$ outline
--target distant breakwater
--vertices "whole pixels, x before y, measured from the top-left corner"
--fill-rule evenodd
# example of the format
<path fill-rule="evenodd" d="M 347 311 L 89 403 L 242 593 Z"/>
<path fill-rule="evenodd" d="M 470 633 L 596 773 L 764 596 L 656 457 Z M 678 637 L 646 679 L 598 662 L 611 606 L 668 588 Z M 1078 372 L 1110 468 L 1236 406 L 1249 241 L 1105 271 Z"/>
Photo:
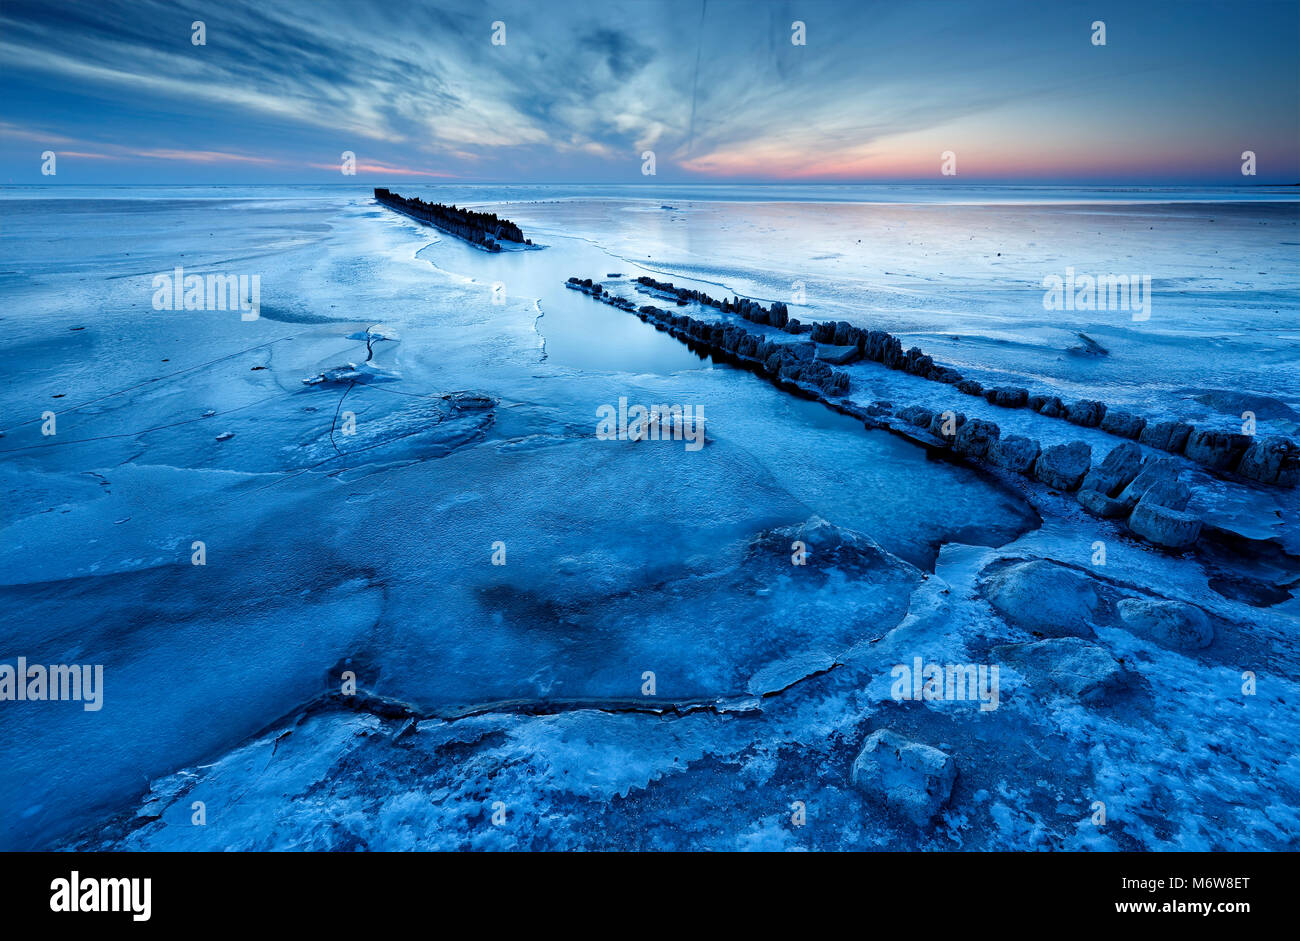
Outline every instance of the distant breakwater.
<path fill-rule="evenodd" d="M 900 340 L 880 331 L 863 330 L 844 322 L 807 325 L 789 317 L 787 308 L 778 301 L 768 308 L 747 299 L 719 300 L 643 276 L 636 283 L 662 297 L 675 297 L 678 307 L 696 302 L 793 335 L 811 333 L 810 342 L 751 332 L 739 324 L 705 320 L 633 301 L 606 291 L 601 283 L 570 276 L 565 286 L 636 316 L 692 346 L 698 346 L 726 362 L 738 362 L 777 385 L 797 390 L 871 427 L 893 431 L 931 450 L 948 451 L 963 460 L 1023 475 L 1056 491 L 1076 494 L 1080 506 L 1091 515 L 1126 522 L 1130 531 L 1156 546 L 1175 551 L 1192 548 L 1201 534 L 1203 520 L 1187 510 L 1192 494 L 1171 457 L 1145 457 L 1136 441 L 1126 440 L 1094 465 L 1091 446 L 1079 440 L 1042 447 L 1037 440 L 1014 434 L 1003 436 L 997 424 L 952 410 L 938 412 L 917 406 L 895 409 L 889 402 L 863 407 L 844 397 L 850 386 L 850 375 L 837 367 L 865 360 L 955 386 L 966 381 L 954 369 L 936 364 L 916 347 L 904 352 Z M 1296 442 L 1278 438 L 1251 439 L 1220 432 L 1198 432 L 1180 423 L 1156 423 L 1156 429 L 1171 425 L 1185 429 L 1172 444 L 1168 435 L 1143 443 L 1187 458 L 1222 476 L 1231 464 L 1237 476 L 1261 483 L 1295 487 L 1298 462 Z M 1071 419 L 1067 408 L 1058 414 L 1036 407 L 1038 413 L 1114 433 L 1100 422 L 1107 409 L 1100 403 L 1074 403 L 1088 408 L 1090 420 Z M 1027 391 L 1009 401 L 985 395 L 989 403 L 1009 408 L 1031 406 Z M 1232 462 L 1222 456 L 1235 452 Z"/>
<path fill-rule="evenodd" d="M 473 211 L 439 203 L 429 203 L 414 197 L 403 197 L 384 188 L 374 188 L 374 197 L 381 204 L 424 222 L 490 252 L 502 252 L 501 242 L 513 243 L 522 246 L 533 247 L 532 241 L 526 238 L 516 224 L 493 213 Z"/>

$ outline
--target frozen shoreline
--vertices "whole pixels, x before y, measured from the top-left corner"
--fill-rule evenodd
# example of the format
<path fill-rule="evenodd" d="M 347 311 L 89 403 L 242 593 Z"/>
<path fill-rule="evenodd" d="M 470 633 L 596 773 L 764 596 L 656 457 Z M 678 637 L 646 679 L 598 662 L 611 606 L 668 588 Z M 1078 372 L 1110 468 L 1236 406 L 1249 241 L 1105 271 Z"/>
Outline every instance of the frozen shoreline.
<path fill-rule="evenodd" d="M 79 272 L 33 253 L 8 280 L 10 344 L 29 366 L 5 394 L 7 412 L 25 416 L 57 391 L 73 404 L 140 382 L 142 390 L 63 417 L 69 444 L 9 453 L 2 481 L 15 500 L 0 558 L 9 623 L 7 650 L 106 661 L 106 727 L 40 708 L 12 713 L 0 802 L 18 813 L 0 822 L 0 844 L 50 846 L 133 848 L 709 847 L 1134 848 L 1289 846 L 1300 775 L 1285 750 L 1297 735 L 1296 601 L 1255 607 L 1215 591 L 1217 561 L 1167 558 L 1028 481 L 991 481 L 794 400 L 745 372 L 710 363 L 638 320 L 559 287 L 569 273 L 673 271 L 672 230 L 645 232 L 653 259 L 617 249 L 626 240 L 619 208 L 584 210 L 548 252 L 490 256 L 447 240 L 428 247 L 416 227 L 358 203 L 269 202 L 207 217 L 181 206 L 118 224 L 121 258 L 87 245 Z M 1096 702 L 1033 692 L 1040 679 L 1007 666 L 1003 706 L 989 714 L 962 703 L 897 702 L 889 696 L 889 666 L 921 657 L 951 663 L 987 662 L 994 647 L 1036 642 L 1031 630 L 993 603 L 992 585 L 1008 565 L 1046 558 L 1096 587 L 1089 643 L 1123 666 L 1124 683 Z M 276 233 L 262 321 L 246 326 L 212 315 L 164 318 L 147 308 L 147 273 L 183 251 L 196 271 L 240 255 L 257 222 Z M 928 830 L 904 824 L 849 782 L 849 769 L 869 731 L 887 727 L 952 753 L 959 769 L 949 805 Z M 705 403 L 712 441 L 694 456 L 672 442 L 594 444 L 594 406 L 624 397 Z M 1216 630 L 1210 647 L 1180 651 L 1133 632 L 1118 602 L 1163 597 L 1204 610 Z M 343 388 L 304 387 L 301 379 L 366 353 L 357 331 L 382 321 L 397 339 L 373 347 L 383 382 L 357 384 L 344 401 L 358 416 L 356 438 L 330 437 Z M 758 709 L 631 715 L 583 706 L 637 702 L 644 669 L 657 671 L 661 704 L 745 698 L 756 683 Z M 345 663 L 376 702 L 420 702 L 429 718 L 354 712 L 334 700 Z M 867 398 L 900 399 L 941 384 L 877 368 Z M 277 345 L 167 383 L 154 375 L 275 340 Z M 516 702 L 507 710 L 447 719 L 436 709 L 484 700 Z M 1112 809 L 1111 830 L 1088 825 L 1088 802 L 1101 793 Z M 6 423 L 0 450 L 50 443 Z M 791 568 L 789 543 L 805 532 L 813 566 Z M 802 799 L 817 827 L 791 828 L 785 807 Z M 943 542 L 931 573 L 900 560 Z M 1242 668 L 1260 673 L 1259 696 L 1235 694 Z M 68 206 L 76 230 L 112 208 Z M 475 389 L 491 407 L 457 407 L 447 394 Z M 1228 487 L 1216 496 L 1222 513 L 1250 518 Z M 208 540 L 208 568 L 189 566 L 190 540 Z M 491 800 L 506 802 L 513 828 L 487 822 Z M 191 827 L 189 805 L 206 800 L 210 825 Z M 509 545 L 509 564 L 490 566 L 493 540 Z M 1110 549 L 1104 568 L 1088 562 L 1097 538 Z M 99 753 L 99 767 L 79 769 L 76 753 Z M 492 282 L 508 286 L 504 304 L 491 303 Z M 215 417 L 140 434 L 212 410 Z M 689 810 L 703 793 L 711 811 Z"/>

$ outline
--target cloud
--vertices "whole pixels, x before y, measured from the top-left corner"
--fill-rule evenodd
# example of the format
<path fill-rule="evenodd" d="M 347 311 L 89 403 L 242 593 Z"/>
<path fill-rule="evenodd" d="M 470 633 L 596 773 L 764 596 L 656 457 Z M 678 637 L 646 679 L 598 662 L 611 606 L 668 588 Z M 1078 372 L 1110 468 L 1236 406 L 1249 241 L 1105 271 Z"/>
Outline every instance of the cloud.
<path fill-rule="evenodd" d="M 1120 43 L 1099 53 L 1076 28 L 1081 4 L 1030 6 L 997 2 L 875 6 L 854 2 L 745 3 L 738 0 L 613 0 L 597 5 L 536 4 L 528 0 L 499 0 L 490 11 L 447 1 L 397 5 L 376 0 L 317 0 L 312 3 L 107 1 L 75 5 L 9 0 L 0 9 L 0 60 L 11 80 L 0 114 L 14 125 L 42 124 L 55 137 L 100 141 L 85 152 L 190 155 L 176 161 L 316 168 L 345 149 L 381 173 L 468 177 L 486 173 L 512 178 L 562 171 L 571 177 L 640 180 L 640 152 L 655 149 L 660 174 L 684 176 L 870 174 L 899 163 L 889 152 L 922 133 L 952 131 L 958 150 L 973 119 L 998 130 L 980 139 L 1008 153 L 1044 133 L 1089 144 L 1088 128 L 1126 120 L 1141 132 L 1132 149 L 1156 148 L 1178 121 L 1226 137 L 1286 139 L 1295 122 L 1294 54 L 1259 55 L 1257 37 L 1284 34 L 1295 13 L 1271 7 L 1253 20 L 1185 17 L 1158 43 L 1150 29 L 1163 21 L 1152 11 L 1128 14 L 1122 35 L 1148 25 L 1140 57 Z M 1182 74 L 1192 63 L 1221 75 L 1220 85 L 1193 91 Z M 1259 92 L 1243 102 L 1230 100 L 1243 62 Z M 790 44 L 792 20 L 807 22 L 807 46 Z M 205 21 L 207 45 L 191 44 L 191 22 Z M 506 44 L 491 43 L 493 20 L 506 22 Z M 1297 147 L 1291 142 L 1273 165 L 1295 163 Z M 1059 113 L 1044 115 L 1043 101 L 1061 102 Z"/>
<path fill-rule="evenodd" d="M 281 162 L 270 158 L 253 156 L 245 154 L 200 150 L 154 149 L 144 149 L 135 153 L 143 159 L 162 160 L 171 160 L 201 164 L 236 163 L 263 165 L 273 165 Z"/>
<path fill-rule="evenodd" d="M 58 148 L 57 155 L 106 160 L 160 160 L 202 164 L 232 163 L 258 165 L 275 165 L 284 162 L 273 158 L 234 152 L 167 148 L 134 148 L 117 144 L 70 137 L 36 128 L 16 125 L 0 121 L 0 133 L 12 138 L 39 142 L 45 145 Z M 68 146 L 82 148 L 98 148 L 98 150 L 68 150 Z"/>
<path fill-rule="evenodd" d="M 604 60 L 611 76 L 617 81 L 626 81 L 647 65 L 653 57 L 653 50 L 625 33 L 612 29 L 597 29 L 579 38 L 579 46 L 595 53 Z"/>
<path fill-rule="evenodd" d="M 411 168 L 376 162 L 358 162 L 354 168 L 358 173 L 385 176 L 412 176 L 438 178 L 454 178 L 453 174 L 425 169 Z M 313 168 L 336 172 L 340 171 L 340 163 L 332 164 L 309 164 Z"/>

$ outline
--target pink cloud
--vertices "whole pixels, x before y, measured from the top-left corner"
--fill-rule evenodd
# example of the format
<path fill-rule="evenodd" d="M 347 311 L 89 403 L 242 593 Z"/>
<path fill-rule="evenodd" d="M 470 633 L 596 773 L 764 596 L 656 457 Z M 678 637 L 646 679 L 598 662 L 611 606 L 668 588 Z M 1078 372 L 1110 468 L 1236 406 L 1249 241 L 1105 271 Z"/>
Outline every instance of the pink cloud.
<path fill-rule="evenodd" d="M 197 151 L 170 149 L 152 149 L 139 151 L 133 154 L 124 152 L 123 157 L 136 156 L 147 159 L 174 160 L 198 163 L 245 163 L 265 165 L 282 163 L 272 158 L 256 157 L 243 154 L 215 151 Z"/>
<path fill-rule="evenodd" d="M 431 177 L 438 178 L 456 178 L 455 174 L 446 172 L 394 166 L 376 162 L 356 163 L 355 169 L 359 173 L 382 175 Z M 322 164 L 314 163 L 308 165 L 314 168 L 338 172 L 341 164 Z"/>

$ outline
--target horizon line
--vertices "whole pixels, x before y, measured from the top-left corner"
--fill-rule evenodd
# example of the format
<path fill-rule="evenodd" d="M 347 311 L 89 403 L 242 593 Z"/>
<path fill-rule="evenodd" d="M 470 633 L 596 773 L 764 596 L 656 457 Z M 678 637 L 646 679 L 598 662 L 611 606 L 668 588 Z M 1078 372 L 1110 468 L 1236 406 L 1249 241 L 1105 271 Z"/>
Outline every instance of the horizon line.
<path fill-rule="evenodd" d="M 956 188 L 971 186 L 1010 188 L 1035 188 L 1060 187 L 1111 189 L 1124 188 L 1253 188 L 1300 187 L 1300 181 L 1272 183 L 1244 183 L 1192 182 L 1168 183 L 1117 182 L 1111 183 L 1085 182 L 1051 182 L 1017 183 L 978 181 L 964 183 L 929 181 L 921 182 L 901 180 L 843 181 L 688 181 L 636 182 L 517 181 L 488 179 L 435 182 L 402 181 L 404 185 L 432 187 L 445 186 L 628 186 L 632 187 L 681 186 L 798 186 L 802 187 L 863 186 L 926 186 Z M 61 188 L 83 186 L 173 187 L 178 186 L 342 186 L 373 185 L 376 181 L 338 182 L 304 181 L 227 181 L 162 183 L 154 182 L 19 182 L 8 181 L 0 186 Z"/>

